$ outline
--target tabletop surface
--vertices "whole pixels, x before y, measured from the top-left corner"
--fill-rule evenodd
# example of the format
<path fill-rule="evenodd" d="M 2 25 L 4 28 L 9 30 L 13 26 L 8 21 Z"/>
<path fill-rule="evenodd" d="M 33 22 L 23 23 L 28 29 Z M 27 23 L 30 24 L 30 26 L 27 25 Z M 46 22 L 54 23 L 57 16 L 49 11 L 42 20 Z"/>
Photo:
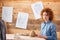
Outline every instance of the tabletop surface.
<path fill-rule="evenodd" d="M 6 34 L 6 39 L 9 40 L 44 40 L 46 39 L 36 37 L 24 36 L 20 35 L 10 34 Z"/>

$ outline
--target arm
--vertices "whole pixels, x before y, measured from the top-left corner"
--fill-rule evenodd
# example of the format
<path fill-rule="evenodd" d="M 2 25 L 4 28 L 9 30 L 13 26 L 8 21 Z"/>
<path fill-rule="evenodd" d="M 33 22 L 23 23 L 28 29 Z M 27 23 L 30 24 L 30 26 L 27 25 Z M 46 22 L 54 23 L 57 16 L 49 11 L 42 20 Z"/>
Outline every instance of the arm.
<path fill-rule="evenodd" d="M 53 24 L 52 26 L 51 24 L 51 36 L 48 36 L 47 40 L 48 39 L 57 40 L 56 28 L 57 27 Z"/>
<path fill-rule="evenodd" d="M 36 35 L 37 37 L 47 39 L 49 37 L 47 36 L 37 35 L 36 33 Z"/>
<path fill-rule="evenodd" d="M 51 32 L 51 36 L 46 36 L 38 35 L 36 34 L 37 37 L 42 38 L 53 40 L 57 40 L 56 30 L 56 26 L 55 25 L 51 25 L 51 31 L 50 29 Z"/>

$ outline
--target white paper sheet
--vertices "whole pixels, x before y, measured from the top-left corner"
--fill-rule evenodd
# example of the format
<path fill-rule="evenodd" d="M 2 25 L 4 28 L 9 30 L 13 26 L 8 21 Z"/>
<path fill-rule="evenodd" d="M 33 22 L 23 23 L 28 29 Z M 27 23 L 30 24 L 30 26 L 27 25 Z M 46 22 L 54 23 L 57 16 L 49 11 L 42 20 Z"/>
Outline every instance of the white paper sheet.
<path fill-rule="evenodd" d="M 13 11 L 13 7 L 2 7 L 2 20 L 6 21 L 7 22 L 12 22 L 12 17 Z"/>
<path fill-rule="evenodd" d="M 16 24 L 16 27 L 26 29 L 27 27 L 28 18 L 28 14 L 27 13 L 19 12 L 18 11 L 18 16 Z"/>
<path fill-rule="evenodd" d="M 35 2 L 37 3 L 31 4 L 31 5 L 35 18 L 37 19 L 41 18 L 40 13 L 43 8 L 43 4 L 40 0 L 40 2 Z"/>

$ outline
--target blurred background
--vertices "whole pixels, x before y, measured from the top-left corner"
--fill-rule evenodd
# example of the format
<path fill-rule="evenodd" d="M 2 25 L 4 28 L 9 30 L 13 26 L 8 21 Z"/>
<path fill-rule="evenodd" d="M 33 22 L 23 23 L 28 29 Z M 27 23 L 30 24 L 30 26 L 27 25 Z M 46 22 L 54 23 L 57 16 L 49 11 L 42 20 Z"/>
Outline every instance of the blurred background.
<path fill-rule="evenodd" d="M 52 9 L 54 13 L 54 20 L 53 21 L 56 25 L 56 30 L 58 34 L 59 35 L 60 35 L 59 31 L 60 33 L 60 0 L 0 0 L 0 21 L 2 17 L 2 7 L 4 6 L 13 7 L 13 22 L 12 23 L 6 22 L 6 33 L 9 34 L 22 33 L 28 33 L 32 30 L 36 30 L 34 31 L 38 34 L 40 30 L 40 25 L 42 22 L 42 20 L 41 19 L 37 19 L 37 21 L 34 17 L 33 12 L 31 7 L 31 3 L 32 4 L 36 2 L 42 1 L 43 2 L 43 6 L 46 7 L 48 7 Z M 17 18 L 18 12 L 24 12 L 29 13 L 29 17 L 28 22 L 27 29 L 23 29 L 17 28 L 15 27 Z"/>

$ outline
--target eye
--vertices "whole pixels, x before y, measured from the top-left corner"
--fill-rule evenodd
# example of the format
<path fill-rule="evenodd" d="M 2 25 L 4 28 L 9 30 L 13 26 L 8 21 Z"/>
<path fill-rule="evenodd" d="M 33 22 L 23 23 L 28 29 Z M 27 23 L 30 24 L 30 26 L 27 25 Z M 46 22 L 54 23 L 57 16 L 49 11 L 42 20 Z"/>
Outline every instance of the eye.
<path fill-rule="evenodd" d="M 48 16 L 47 14 L 46 16 Z"/>
<path fill-rule="evenodd" d="M 45 16 L 49 16 L 47 15 L 42 15 Z"/>

